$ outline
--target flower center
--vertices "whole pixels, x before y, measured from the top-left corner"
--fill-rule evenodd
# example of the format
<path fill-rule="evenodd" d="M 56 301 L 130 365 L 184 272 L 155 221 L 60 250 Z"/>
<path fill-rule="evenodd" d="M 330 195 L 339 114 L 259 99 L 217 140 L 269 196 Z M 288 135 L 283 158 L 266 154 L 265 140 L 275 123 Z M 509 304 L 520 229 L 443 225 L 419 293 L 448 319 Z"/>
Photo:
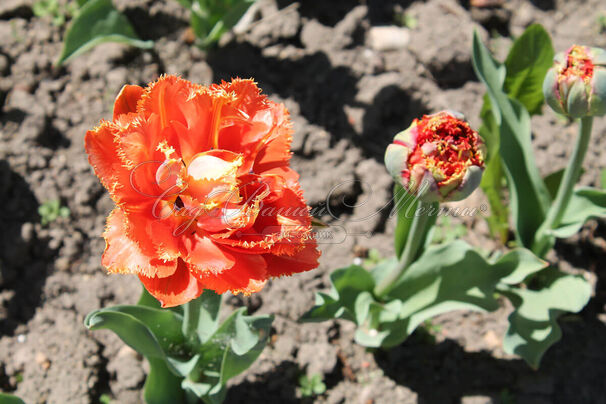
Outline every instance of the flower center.
<path fill-rule="evenodd" d="M 582 46 L 574 45 L 576 46 L 571 47 L 567 55 L 567 61 L 566 66 L 561 73 L 561 77 L 567 78 L 570 77 L 580 77 L 586 82 L 590 81 L 593 76 L 594 69 L 594 65 L 592 62 L 590 57 Z"/>
<path fill-rule="evenodd" d="M 477 151 L 477 136 L 467 123 L 449 115 L 445 114 L 431 117 L 427 116 L 417 121 L 418 131 L 417 143 L 415 149 L 409 158 L 409 168 L 419 163 L 429 169 L 439 183 L 460 174 L 468 167 L 472 165 L 483 166 L 483 162 Z"/>

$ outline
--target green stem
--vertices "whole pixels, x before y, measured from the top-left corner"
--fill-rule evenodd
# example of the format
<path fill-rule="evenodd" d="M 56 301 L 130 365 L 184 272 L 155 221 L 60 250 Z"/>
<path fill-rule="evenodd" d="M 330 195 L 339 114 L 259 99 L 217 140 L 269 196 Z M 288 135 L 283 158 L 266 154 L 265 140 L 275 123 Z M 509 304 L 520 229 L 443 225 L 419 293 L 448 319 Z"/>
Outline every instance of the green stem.
<path fill-rule="evenodd" d="M 381 297 L 391 290 L 397 280 L 401 277 L 408 267 L 416 258 L 425 241 L 428 228 L 434 222 L 429 212 L 434 212 L 438 205 L 437 203 L 428 203 L 420 201 L 417 208 L 419 215 L 416 211 L 409 230 L 404 249 L 397 264 L 391 270 L 379 283 L 374 290 L 376 296 Z"/>
<path fill-rule="evenodd" d="M 198 336 L 197 330 L 200 319 L 202 300 L 201 296 L 195 299 L 194 299 L 183 305 L 183 319 L 182 330 L 184 337 L 185 335 L 187 345 L 191 347 L 196 347 L 200 342 Z"/>
<path fill-rule="evenodd" d="M 583 162 L 588 146 L 591 135 L 593 116 L 581 118 L 579 128 L 579 133 L 573 153 L 565 170 L 555 199 L 548 212 L 545 220 L 537 232 L 532 250 L 540 257 L 544 257 L 551 247 L 552 239 L 550 231 L 556 228 L 560 225 L 562 218 L 571 198 L 573 189 L 580 176 Z"/>

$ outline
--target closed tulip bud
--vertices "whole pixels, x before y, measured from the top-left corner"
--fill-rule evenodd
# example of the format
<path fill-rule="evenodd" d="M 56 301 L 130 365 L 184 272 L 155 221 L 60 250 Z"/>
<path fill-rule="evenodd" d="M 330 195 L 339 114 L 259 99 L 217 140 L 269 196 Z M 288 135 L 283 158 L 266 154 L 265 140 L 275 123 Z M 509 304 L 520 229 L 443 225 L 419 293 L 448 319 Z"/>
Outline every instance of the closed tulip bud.
<path fill-rule="evenodd" d="M 385 163 L 388 170 L 396 182 L 401 183 L 408 193 L 414 195 L 424 202 L 436 202 L 457 201 L 465 198 L 479 185 L 484 167 L 484 145 L 481 139 L 465 120 L 462 114 L 450 111 L 444 111 L 431 115 L 426 115 L 421 119 L 415 119 L 409 128 L 395 136 L 393 143 L 386 150 Z"/>
<path fill-rule="evenodd" d="M 606 53 L 603 49 L 574 45 L 567 52 L 556 55 L 553 66 L 548 72 L 543 85 L 543 90 L 546 101 L 551 108 L 558 113 L 575 118 L 580 118 L 588 116 L 603 116 L 606 112 Z"/>

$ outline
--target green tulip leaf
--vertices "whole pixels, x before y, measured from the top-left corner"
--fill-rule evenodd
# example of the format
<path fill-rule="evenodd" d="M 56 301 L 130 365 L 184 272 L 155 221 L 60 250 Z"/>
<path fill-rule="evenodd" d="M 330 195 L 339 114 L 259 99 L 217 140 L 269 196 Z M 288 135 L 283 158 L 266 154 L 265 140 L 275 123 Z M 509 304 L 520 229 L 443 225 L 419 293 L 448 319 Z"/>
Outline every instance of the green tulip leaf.
<path fill-rule="evenodd" d="M 255 0 L 179 0 L 179 2 L 189 8 L 191 12 L 190 23 L 193 31 L 198 39 L 198 44 L 205 48 L 219 41 L 222 35 L 230 30 L 235 26 Z"/>
<path fill-rule="evenodd" d="M 145 325 L 153 334 L 165 353 L 170 354 L 179 354 L 185 341 L 185 338 L 181 331 L 181 325 L 183 321 L 182 316 L 170 310 L 162 309 L 156 309 L 148 307 L 136 305 L 120 305 L 102 309 L 105 311 L 119 312 L 133 317 Z"/>
<path fill-rule="evenodd" d="M 111 0 L 89 0 L 81 7 L 76 15 L 71 22 L 65 34 L 63 50 L 57 62 L 58 65 L 87 51 L 99 44 L 106 42 L 113 42 L 122 43 L 141 48 L 146 49 L 153 47 L 153 42 L 140 40 L 137 36 L 132 26 L 126 17 L 116 9 L 114 7 Z"/>
<path fill-rule="evenodd" d="M 539 290 L 535 290 L 513 287 L 503 287 L 499 290 L 511 300 L 515 307 L 514 311 L 509 317 L 509 326 L 504 341 L 504 348 L 506 352 L 519 355 L 532 367 L 538 368 L 541 358 L 548 348 L 561 338 L 561 330 L 557 322 L 557 318 L 566 312 L 579 312 L 588 302 L 591 295 L 591 286 L 585 279 L 579 276 L 568 275 L 555 270 L 549 270 L 547 276 L 547 283 Z"/>
<path fill-rule="evenodd" d="M 183 388 L 200 398 L 207 403 L 221 403 L 226 394 L 225 387 L 228 380 L 246 370 L 258 357 L 266 345 L 268 338 L 273 317 L 269 316 L 246 316 L 246 308 L 240 308 L 235 311 L 227 318 L 204 344 L 199 349 L 199 358 L 188 376 L 183 382 Z"/>
<path fill-rule="evenodd" d="M 476 31 L 473 41 L 473 67 L 480 80 L 486 85 L 491 105 L 491 111 L 499 131 L 499 153 L 504 166 L 510 192 L 511 210 L 514 219 L 516 238 L 521 245 L 530 246 L 537 230 L 543 221 L 550 202 L 550 196 L 541 178 L 535 162 L 531 143 L 530 120 L 529 114 L 525 107 L 518 101 L 509 97 L 503 90 L 503 86 L 506 76 L 505 66 L 495 60 L 480 40 Z"/>
<path fill-rule="evenodd" d="M 499 306 L 493 295 L 497 286 L 502 279 L 512 282 L 545 268 L 546 263 L 525 249 L 516 249 L 503 256 L 494 263 L 488 261 L 463 241 L 456 241 L 452 243 L 428 249 L 417 261 L 410 266 L 403 276 L 389 293 L 389 297 L 403 302 L 399 318 L 409 318 L 408 333 L 412 332 L 420 324 L 427 319 L 445 312 L 462 309 L 481 311 L 493 311 Z"/>
<path fill-rule="evenodd" d="M 559 227 L 553 230 L 551 234 L 559 238 L 567 238 L 577 233 L 585 223 L 588 220 L 592 218 L 606 217 L 606 190 L 597 189 L 588 187 L 582 187 L 574 190 L 569 203 L 565 210 L 563 218 Z"/>
<path fill-rule="evenodd" d="M 544 100 L 542 85 L 548 70 L 552 67 L 555 54 L 550 36 L 540 24 L 533 24 L 526 29 L 522 35 L 515 40 L 505 62 L 506 74 L 504 85 L 504 89 L 508 96 L 521 102 L 531 115 L 540 113 Z"/>
<path fill-rule="evenodd" d="M 25 402 L 21 399 L 16 396 L 8 394 L 2 393 L 0 391 L 0 403 L 5 404 L 25 404 Z"/>
<path fill-rule="evenodd" d="M 390 347 L 399 344 L 411 334 L 419 324 L 436 315 L 449 311 L 463 309 L 484 311 L 497 309 L 498 304 L 494 296 L 498 285 L 517 285 L 530 275 L 544 269 L 547 264 L 529 251 L 521 248 L 513 250 L 494 261 L 488 261 L 463 241 L 456 241 L 451 243 L 428 247 L 418 260 L 411 264 L 404 274 L 381 301 L 373 295 L 374 283 L 372 277 L 374 270 L 369 274 L 364 268 L 355 265 L 340 269 L 331 274 L 332 288 L 331 293 L 317 293 L 316 304 L 302 319 L 310 321 L 320 321 L 332 318 L 345 318 L 358 324 L 354 339 L 361 345 L 371 347 Z M 393 265 L 394 259 L 381 262 L 378 266 Z"/>
<path fill-rule="evenodd" d="M 169 369 L 164 361 L 160 359 L 148 358 L 150 366 L 150 371 L 146 379 L 143 390 L 146 404 L 163 404 L 167 403 L 184 404 L 186 403 L 181 384 L 182 378 L 175 375 Z"/>
<path fill-rule="evenodd" d="M 314 308 L 304 314 L 301 320 L 306 321 L 322 321 L 333 318 L 344 318 L 355 322 L 355 303 L 359 294 L 363 292 L 372 292 L 375 286 L 375 281 L 371 273 L 362 267 L 357 265 L 352 265 L 348 267 L 335 270 L 330 276 L 332 288 L 329 294 L 323 293 L 316 294 L 316 302 Z"/>
<path fill-rule="evenodd" d="M 544 100 L 542 89 L 542 84 L 547 71 L 553 64 L 554 51 L 549 35 L 542 26 L 535 24 L 527 28 L 521 36 L 514 41 L 504 65 L 506 69 L 503 84 L 503 91 L 510 97 L 520 102 L 532 114 L 540 113 Z M 487 219 L 492 235 L 499 237 L 504 244 L 507 240 L 509 228 L 508 217 L 509 211 L 506 204 L 503 189 L 504 170 L 501 158 L 499 154 L 500 144 L 499 127 L 493 114 L 490 98 L 485 94 L 484 102 L 480 115 L 483 123 L 479 131 L 486 144 L 488 151 L 488 157 L 482 180 L 481 187 L 486 195 L 491 208 L 491 214 Z M 495 87 L 499 88 L 500 80 L 495 80 Z"/>
<path fill-rule="evenodd" d="M 114 332 L 129 346 L 147 358 L 154 358 L 165 359 L 165 354 L 159 342 L 148 326 L 134 316 L 124 312 L 116 311 L 110 308 L 95 310 L 87 315 L 84 322 L 86 327 L 91 330 L 108 329 Z"/>

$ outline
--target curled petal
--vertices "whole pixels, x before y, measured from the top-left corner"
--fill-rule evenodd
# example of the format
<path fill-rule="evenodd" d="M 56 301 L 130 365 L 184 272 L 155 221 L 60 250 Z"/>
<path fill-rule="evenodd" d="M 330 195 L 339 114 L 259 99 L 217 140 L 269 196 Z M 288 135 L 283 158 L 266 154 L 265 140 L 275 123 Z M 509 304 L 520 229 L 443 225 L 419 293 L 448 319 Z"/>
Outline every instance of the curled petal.
<path fill-rule="evenodd" d="M 263 255 L 267 264 L 267 272 L 269 276 L 278 277 L 311 270 L 318 266 L 318 260 L 321 254 L 318 250 L 316 242 L 313 240 L 309 240 L 307 244 L 298 252 L 292 255 L 279 255 L 269 254 Z"/>
<path fill-rule="evenodd" d="M 234 253 L 234 266 L 219 272 L 210 270 L 205 270 L 199 266 L 191 270 L 194 275 L 206 289 L 211 289 L 220 294 L 229 291 L 236 293 L 243 293 L 248 294 L 254 291 L 253 289 L 262 289 L 264 282 L 267 278 L 266 263 L 264 259 L 261 255 Z"/>
<path fill-rule="evenodd" d="M 182 260 L 178 260 L 178 263 L 173 274 L 167 277 L 161 278 L 157 276 L 149 277 L 139 274 L 139 278 L 148 292 L 158 300 L 164 308 L 177 306 L 188 302 L 196 298 L 201 295 L 204 289 L 195 277 L 191 273 L 188 269 L 186 264 Z"/>
<path fill-rule="evenodd" d="M 106 267 L 109 272 L 122 273 L 136 273 L 151 277 L 157 276 L 163 278 L 172 275 L 175 271 L 177 263 L 176 260 L 170 261 L 165 261 L 154 256 L 146 255 L 141 249 L 139 245 L 128 236 L 129 232 L 127 223 L 123 212 L 119 208 L 115 208 L 108 217 L 104 237 L 106 241 L 106 248 L 102 258 L 102 265 Z"/>
<path fill-rule="evenodd" d="M 123 86 L 114 103 L 113 120 L 116 121 L 120 115 L 125 114 L 132 113 L 136 113 L 137 108 L 137 104 L 142 95 L 144 91 L 142 87 L 135 85 L 127 85 Z"/>

